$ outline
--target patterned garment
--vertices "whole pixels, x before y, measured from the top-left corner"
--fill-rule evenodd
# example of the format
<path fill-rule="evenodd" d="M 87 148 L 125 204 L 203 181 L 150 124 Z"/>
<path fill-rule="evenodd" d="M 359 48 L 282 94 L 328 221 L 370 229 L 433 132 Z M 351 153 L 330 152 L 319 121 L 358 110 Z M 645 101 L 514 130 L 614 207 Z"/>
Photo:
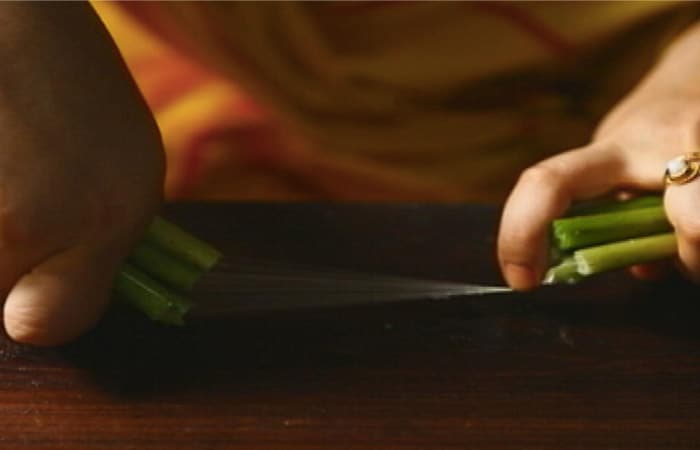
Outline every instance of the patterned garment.
<path fill-rule="evenodd" d="M 698 5 L 667 2 L 482 2 L 468 3 L 446 2 L 163 2 L 93 3 L 112 34 L 160 126 L 168 155 L 167 195 L 171 198 L 245 200 L 432 201 L 500 201 L 525 167 L 549 155 L 585 143 L 599 117 L 636 82 L 670 40 L 698 17 Z"/>

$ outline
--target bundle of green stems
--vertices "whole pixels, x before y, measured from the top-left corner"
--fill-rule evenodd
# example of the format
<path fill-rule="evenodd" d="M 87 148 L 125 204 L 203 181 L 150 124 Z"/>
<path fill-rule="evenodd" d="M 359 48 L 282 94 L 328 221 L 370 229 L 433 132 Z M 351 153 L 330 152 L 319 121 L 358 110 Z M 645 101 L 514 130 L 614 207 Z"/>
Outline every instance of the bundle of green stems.
<path fill-rule="evenodd" d="M 555 256 L 555 264 L 550 268 L 545 277 L 544 284 L 573 283 L 587 276 L 671 257 L 676 254 L 676 238 L 671 225 L 665 217 L 661 196 L 645 196 L 622 202 L 607 202 L 573 208 L 569 215 L 553 222 L 551 236 L 552 252 Z"/>
<path fill-rule="evenodd" d="M 184 316 L 193 305 L 186 297 L 197 281 L 217 263 L 221 255 L 216 249 L 160 217 L 155 217 L 141 240 L 132 251 L 115 279 L 114 292 L 118 300 L 128 303 L 144 313 L 151 319 L 163 323 L 179 325 L 183 323 Z"/>

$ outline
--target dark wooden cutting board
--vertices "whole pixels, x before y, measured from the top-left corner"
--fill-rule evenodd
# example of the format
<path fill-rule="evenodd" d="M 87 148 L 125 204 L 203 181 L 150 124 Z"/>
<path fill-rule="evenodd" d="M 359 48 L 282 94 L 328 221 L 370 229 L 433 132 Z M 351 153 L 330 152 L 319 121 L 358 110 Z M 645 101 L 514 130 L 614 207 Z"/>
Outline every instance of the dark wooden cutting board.
<path fill-rule="evenodd" d="M 0 448 L 299 449 L 399 449 L 700 448 L 700 289 L 675 278 L 659 284 L 640 284 L 618 273 L 575 287 L 560 287 L 531 294 L 334 309 L 281 312 L 254 316 L 196 319 L 183 328 L 167 328 L 152 324 L 130 311 L 115 308 L 94 331 L 68 347 L 51 350 L 32 350 L 5 342 L 0 351 Z M 165 215 L 222 248 L 228 254 L 347 268 L 361 271 L 480 283 L 500 283 L 493 255 L 497 213 L 494 208 L 475 206 L 379 205 L 240 205 L 171 205 Z"/>

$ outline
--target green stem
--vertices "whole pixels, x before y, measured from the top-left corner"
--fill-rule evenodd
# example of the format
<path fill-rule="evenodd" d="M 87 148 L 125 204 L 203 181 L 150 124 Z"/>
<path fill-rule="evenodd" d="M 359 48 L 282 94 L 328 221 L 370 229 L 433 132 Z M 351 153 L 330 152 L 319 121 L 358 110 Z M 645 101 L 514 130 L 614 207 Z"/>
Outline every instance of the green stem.
<path fill-rule="evenodd" d="M 169 253 L 203 270 L 209 270 L 216 264 L 221 257 L 221 253 L 213 247 L 189 234 L 175 225 L 159 217 L 155 217 L 148 229 L 146 233 L 145 239 Z"/>
<path fill-rule="evenodd" d="M 578 271 L 578 265 L 573 257 L 567 257 L 559 264 L 550 268 L 547 272 L 543 281 L 543 284 L 564 284 L 562 283 L 570 284 L 575 283 L 581 280 L 582 276 Z"/>
<path fill-rule="evenodd" d="M 133 249 L 129 256 L 129 260 L 138 268 L 142 270 L 157 280 L 162 282 L 169 286 L 185 291 L 191 290 L 196 282 L 200 279 L 204 272 L 203 270 L 189 263 L 175 258 L 147 241 L 142 241 Z"/>
<path fill-rule="evenodd" d="M 130 264 L 126 263 L 122 267 L 115 280 L 114 290 L 120 299 L 130 304 L 148 316 L 152 320 L 169 324 L 180 325 L 184 323 L 183 317 L 192 306 L 190 302 L 173 292 Z"/>
<path fill-rule="evenodd" d="M 667 233 L 647 237 L 631 239 L 623 241 L 579 250 L 574 253 L 578 273 L 585 276 L 622 268 L 629 266 L 653 261 L 670 257 L 676 254 L 677 248 L 677 241 L 674 233 Z"/>
<path fill-rule="evenodd" d="M 563 218 L 553 222 L 553 243 L 561 250 L 565 251 L 636 237 L 660 233 L 671 230 L 671 226 L 666 217 L 662 206 L 626 210 L 601 214 Z"/>
<path fill-rule="evenodd" d="M 624 201 L 612 200 L 611 199 L 605 200 L 581 203 L 574 206 L 567 212 L 567 217 L 579 216 L 608 213 L 636 209 L 641 209 L 651 207 L 657 207 L 663 205 L 663 197 L 658 195 L 648 195 L 639 197 Z"/>

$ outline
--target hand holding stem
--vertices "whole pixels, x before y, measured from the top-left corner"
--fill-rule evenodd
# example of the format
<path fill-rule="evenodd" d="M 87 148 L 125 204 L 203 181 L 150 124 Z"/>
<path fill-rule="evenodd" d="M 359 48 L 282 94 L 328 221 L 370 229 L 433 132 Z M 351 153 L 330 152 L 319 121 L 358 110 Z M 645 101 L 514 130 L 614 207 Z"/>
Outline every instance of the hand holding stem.
<path fill-rule="evenodd" d="M 700 25 L 695 25 L 672 45 L 659 63 L 631 94 L 612 111 L 603 122 L 589 145 L 569 151 L 541 162 L 525 171 L 508 199 L 503 213 L 498 243 L 499 260 L 506 280 L 514 289 L 527 290 L 538 286 L 548 266 L 548 238 L 551 222 L 563 214 L 572 203 L 623 190 L 661 190 L 663 172 L 667 161 L 683 153 L 698 151 L 700 147 Z M 666 214 L 676 231 L 680 266 L 693 279 L 700 281 L 700 179 L 682 186 L 672 186 L 664 193 Z"/>

